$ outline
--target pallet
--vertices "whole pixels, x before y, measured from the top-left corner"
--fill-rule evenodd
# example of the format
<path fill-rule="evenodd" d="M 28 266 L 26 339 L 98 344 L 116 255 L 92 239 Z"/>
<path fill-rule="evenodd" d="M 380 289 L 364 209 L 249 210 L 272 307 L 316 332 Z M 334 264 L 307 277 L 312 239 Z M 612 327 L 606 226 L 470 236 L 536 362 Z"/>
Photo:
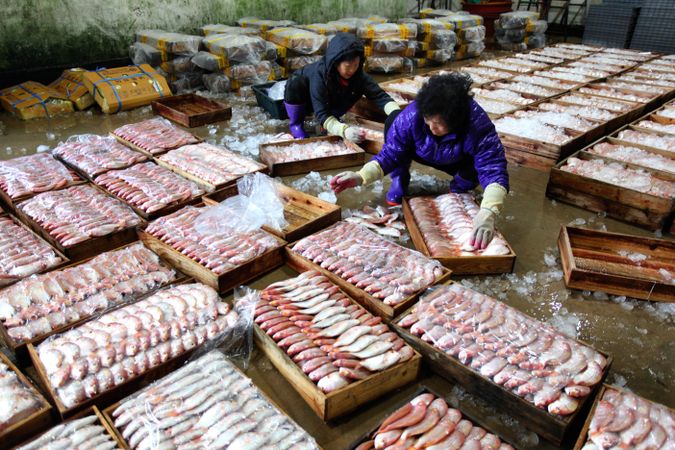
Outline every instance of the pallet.
<path fill-rule="evenodd" d="M 354 143 L 337 136 L 327 136 L 323 137 L 318 137 L 264 144 L 259 145 L 259 152 L 261 161 L 269 167 L 272 176 L 286 176 L 304 174 L 313 171 L 320 171 L 357 166 L 363 164 L 365 160 L 365 153 L 363 149 Z M 270 153 L 267 149 L 273 147 L 287 147 L 296 145 L 309 144 L 315 142 L 320 142 L 335 143 L 344 142 L 347 147 L 353 151 L 347 154 L 315 158 L 296 161 L 282 162 L 274 163 L 271 157 Z"/>
<path fill-rule="evenodd" d="M 130 141 L 127 140 L 111 132 L 110 135 L 124 145 L 128 147 L 133 150 L 140 152 L 151 158 L 164 154 L 171 150 L 181 147 L 183 145 L 175 145 L 168 148 L 164 148 L 160 151 L 155 153 L 151 153 L 151 152 L 138 146 Z M 198 136 L 192 135 L 196 138 L 196 142 L 192 144 L 194 144 L 203 142 L 204 140 Z"/>
<path fill-rule="evenodd" d="M 604 370 L 601 382 L 592 389 L 591 393 L 582 400 L 577 410 L 571 416 L 558 416 L 550 414 L 547 410 L 539 408 L 510 391 L 480 375 L 480 373 L 456 360 L 397 324 L 401 319 L 411 313 L 413 306 L 397 318 L 397 322 L 390 325 L 403 339 L 420 352 L 433 371 L 447 380 L 460 386 L 473 394 L 483 398 L 491 404 L 498 405 L 503 411 L 507 411 L 524 426 L 559 446 L 579 428 L 586 415 L 601 384 L 609 371 L 613 357 L 601 352 L 607 359 L 607 364 Z M 575 341 L 589 347 L 591 346 L 581 341 Z"/>
<path fill-rule="evenodd" d="M 358 288 L 335 274 L 327 270 L 292 250 L 295 242 L 285 247 L 286 262 L 290 267 L 299 272 L 314 270 L 329 278 L 332 282 L 340 287 L 349 296 L 374 315 L 378 315 L 386 319 L 392 319 L 416 303 L 419 297 L 427 288 L 423 289 L 413 294 L 398 304 L 393 306 L 387 305 L 381 300 L 376 298 L 362 289 Z M 443 267 L 445 273 L 435 284 L 441 283 L 449 279 L 452 272 Z"/>
<path fill-rule="evenodd" d="M 279 237 L 287 242 L 295 241 L 325 228 L 340 220 L 341 220 L 341 207 L 331 203 L 281 184 L 276 184 L 277 192 L 284 205 L 284 217 L 288 223 L 287 227 L 280 231 L 263 225 L 264 230 Z M 208 206 L 216 204 L 228 197 L 222 198 L 218 201 L 212 200 L 209 195 L 203 198 L 204 204 Z M 237 195 L 238 191 L 235 189 L 227 191 L 228 196 Z"/>
<path fill-rule="evenodd" d="M 183 94 L 158 99 L 151 102 L 153 112 L 181 125 L 190 128 L 197 127 L 212 123 L 231 119 L 232 114 L 231 107 L 223 103 L 211 100 L 195 94 Z"/>
<path fill-rule="evenodd" d="M 469 256 L 457 256 L 453 255 L 443 256 L 433 256 L 427 246 L 422 233 L 418 226 L 409 203 L 409 199 L 404 197 L 402 205 L 403 213 L 407 229 L 416 249 L 428 257 L 437 260 L 446 267 L 451 270 L 454 275 L 469 275 L 511 273 L 515 264 L 516 255 L 512 247 L 507 242 L 507 246 L 510 250 L 510 254 L 506 255 L 486 256 L 477 255 Z"/>
<path fill-rule="evenodd" d="M 129 227 L 104 236 L 94 237 L 86 241 L 80 242 L 66 248 L 59 242 L 46 230 L 32 218 L 23 212 L 21 209 L 17 208 L 16 217 L 33 230 L 56 249 L 63 254 L 67 256 L 71 263 L 77 262 L 97 255 L 103 252 L 115 249 L 137 240 L 136 231 L 136 226 Z M 146 223 L 142 220 L 138 226 L 144 227 Z M 92 185 L 97 189 L 102 190 L 96 185 Z"/>
<path fill-rule="evenodd" d="M 122 442 L 115 433 L 112 427 L 104 417 L 100 410 L 95 405 L 82 411 L 71 418 L 63 422 L 64 424 L 74 420 L 81 419 L 87 416 L 96 415 L 100 426 L 104 427 L 106 432 L 112 437 L 118 448 L 122 448 Z M 13 450 L 17 450 L 21 447 L 28 445 L 42 436 L 43 432 L 39 435 L 35 435 L 29 440 L 27 440 L 16 446 Z M 92 425 L 97 425 L 95 421 Z"/>
<path fill-rule="evenodd" d="M 29 365 L 30 361 L 27 346 L 29 344 L 36 346 L 54 334 L 62 333 L 70 329 L 78 326 L 88 321 L 93 317 L 129 304 L 131 300 L 138 301 L 169 285 L 165 284 L 149 292 L 136 297 L 129 298 L 106 310 L 97 312 L 93 315 L 82 317 L 76 321 L 56 328 L 47 333 L 43 334 L 28 341 L 23 341 L 18 343 L 9 336 L 7 329 L 4 324 L 0 323 L 0 338 L 5 345 L 15 356 L 20 367 L 25 367 Z M 95 257 L 100 255 L 96 255 L 81 261 L 61 266 L 51 271 L 63 270 L 86 263 Z M 176 279 L 169 284 L 183 283 L 187 278 L 183 274 L 176 270 Z M 110 251 L 120 250 L 136 243 L 136 241 L 112 250 Z M 167 267 L 171 267 L 171 265 L 160 257 L 160 259 Z"/>
<path fill-rule="evenodd" d="M 675 242 L 669 240 L 639 237 L 625 234 L 605 232 L 575 227 L 562 226 L 558 239 L 558 247 L 560 251 L 565 283 L 568 288 L 583 290 L 600 291 L 652 301 L 675 302 L 675 288 L 658 274 L 659 269 L 675 273 Z M 646 255 L 647 259 L 639 264 L 617 253 L 622 250 L 639 253 Z M 648 274 L 641 273 L 640 268 L 652 269 L 654 273 Z"/>
<path fill-rule="evenodd" d="M 372 440 L 375 434 L 385 419 L 418 396 L 425 393 L 432 393 L 435 397 L 444 399 L 448 405 L 449 408 L 453 408 L 448 396 L 439 393 L 433 389 L 421 384 L 419 388 L 411 395 L 409 399 L 399 403 L 393 408 L 384 413 L 376 426 L 370 428 L 367 432 L 362 434 L 356 441 L 349 445 L 348 450 L 356 450 L 359 445 L 369 440 Z M 501 437 L 489 427 L 482 424 L 480 420 L 476 420 L 476 418 L 462 410 L 460 407 L 455 408 L 461 411 L 462 419 L 468 419 L 475 425 L 477 424 L 488 432 L 497 436 Z M 508 443 L 508 441 L 501 440 L 504 443 Z"/>
<path fill-rule="evenodd" d="M 560 169 L 568 160 L 564 160 L 552 168 L 546 192 L 546 196 L 586 209 L 596 212 L 605 212 L 609 216 L 616 219 L 655 231 L 670 225 L 672 214 L 675 209 L 675 199 L 670 199 L 659 197 L 629 189 L 569 172 Z M 601 156 L 582 152 L 570 156 L 585 160 L 594 159 L 604 160 L 608 162 L 612 161 Z M 669 180 L 672 175 L 648 168 L 641 169 L 659 178 Z"/>
<path fill-rule="evenodd" d="M 17 418 L 8 426 L 0 431 L 0 439 L 3 448 L 9 448 L 44 430 L 51 425 L 52 421 L 51 411 L 52 407 L 43 396 L 28 379 L 9 359 L 4 353 L 0 352 L 0 362 L 4 363 L 9 369 L 16 374 L 20 382 L 37 397 L 41 405 L 37 410 L 23 417 Z"/>
<path fill-rule="evenodd" d="M 282 265 L 283 261 L 283 248 L 287 243 L 274 235 L 280 246 L 269 250 L 257 257 L 243 264 L 220 275 L 216 274 L 198 262 L 190 258 L 154 236 L 138 228 L 138 237 L 147 247 L 167 261 L 174 267 L 198 281 L 211 287 L 223 294 L 249 281 Z"/>

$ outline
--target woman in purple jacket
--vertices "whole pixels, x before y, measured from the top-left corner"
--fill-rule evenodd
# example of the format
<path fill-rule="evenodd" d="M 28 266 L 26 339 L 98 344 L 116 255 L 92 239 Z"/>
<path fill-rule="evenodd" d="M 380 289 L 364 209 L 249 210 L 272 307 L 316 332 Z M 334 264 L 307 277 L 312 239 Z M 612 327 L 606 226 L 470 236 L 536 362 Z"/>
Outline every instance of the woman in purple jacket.
<path fill-rule="evenodd" d="M 472 244 L 477 248 L 485 248 L 494 235 L 494 223 L 508 191 L 509 183 L 504 149 L 489 117 L 470 94 L 471 78 L 459 73 L 432 76 L 419 92 L 416 100 L 397 116 L 386 133 L 385 143 L 380 152 L 358 172 L 344 172 L 334 177 L 329 183 L 336 193 L 356 186 L 369 184 L 389 174 L 392 182 L 386 198 L 389 204 L 400 204 L 402 196 L 406 194 L 410 178 L 410 166 L 413 161 L 436 168 L 453 176 L 449 186 L 450 192 L 460 193 L 472 190 L 479 184 L 483 187 L 484 193 L 479 212 L 474 219 L 472 238 Z"/>

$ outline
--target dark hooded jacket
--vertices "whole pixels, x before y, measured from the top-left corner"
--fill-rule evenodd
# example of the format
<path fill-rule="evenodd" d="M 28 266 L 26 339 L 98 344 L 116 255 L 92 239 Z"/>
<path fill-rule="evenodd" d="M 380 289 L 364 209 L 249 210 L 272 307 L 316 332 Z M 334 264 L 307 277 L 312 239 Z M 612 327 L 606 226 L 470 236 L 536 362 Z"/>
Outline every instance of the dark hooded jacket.
<path fill-rule="evenodd" d="M 387 103 L 393 101 L 368 74 L 363 71 L 364 57 L 364 48 L 362 42 L 352 34 L 344 33 L 337 33 L 330 42 L 327 48 L 325 56 L 319 61 L 303 67 L 299 72 L 307 78 L 309 82 L 312 107 L 317 118 L 322 125 L 331 116 L 338 118 L 342 116 L 364 95 L 383 109 Z M 337 63 L 343 55 L 357 51 L 360 56 L 360 65 L 358 70 L 348 81 L 347 86 L 342 86 L 338 80 Z"/>

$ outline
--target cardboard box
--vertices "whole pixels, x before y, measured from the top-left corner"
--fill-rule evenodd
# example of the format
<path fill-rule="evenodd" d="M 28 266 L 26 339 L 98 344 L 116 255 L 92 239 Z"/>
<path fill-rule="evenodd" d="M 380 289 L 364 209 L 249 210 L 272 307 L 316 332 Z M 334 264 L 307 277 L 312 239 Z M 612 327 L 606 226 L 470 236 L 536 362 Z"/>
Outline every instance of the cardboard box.
<path fill-rule="evenodd" d="M 83 110 L 89 107 L 95 103 L 93 96 L 89 92 L 87 88 L 82 82 L 82 78 L 86 70 L 81 68 L 73 68 L 64 71 L 58 79 L 48 85 L 49 87 L 60 93 L 60 94 L 74 103 L 78 110 Z"/>
<path fill-rule="evenodd" d="M 50 117 L 62 113 L 74 112 L 73 104 L 69 99 L 53 89 L 37 82 L 29 81 L 0 91 L 0 102 L 4 109 L 14 114 L 23 120 L 28 120 L 43 117 Z"/>

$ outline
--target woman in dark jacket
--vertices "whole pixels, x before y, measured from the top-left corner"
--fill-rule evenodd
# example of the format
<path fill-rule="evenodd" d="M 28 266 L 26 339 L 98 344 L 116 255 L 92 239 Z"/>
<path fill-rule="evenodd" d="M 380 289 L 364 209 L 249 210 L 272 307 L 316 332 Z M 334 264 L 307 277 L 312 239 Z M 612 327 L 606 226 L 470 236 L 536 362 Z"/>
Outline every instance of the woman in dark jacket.
<path fill-rule="evenodd" d="M 348 188 L 371 183 L 389 173 L 392 181 L 386 200 L 391 204 L 400 204 L 402 196 L 406 194 L 410 178 L 409 168 L 413 161 L 433 167 L 454 176 L 449 186 L 450 192 L 465 192 L 474 188 L 480 183 L 484 191 L 480 211 L 474 219 L 472 243 L 476 248 L 485 248 L 494 235 L 494 222 L 508 191 L 509 183 L 504 149 L 493 124 L 486 113 L 470 95 L 471 79 L 461 73 L 452 73 L 431 77 L 419 92 L 417 98 L 400 113 L 386 132 L 385 142 L 380 152 L 358 172 L 343 172 L 332 179 L 330 183 L 336 194 Z"/>
<path fill-rule="evenodd" d="M 360 130 L 342 123 L 338 120 L 364 95 L 384 110 L 387 115 L 399 109 L 399 105 L 390 98 L 370 76 L 363 71 L 364 59 L 364 48 L 362 42 L 353 35 L 346 33 L 337 33 L 329 43 L 324 57 L 318 62 L 310 64 L 295 72 L 286 83 L 284 102 L 290 121 L 290 132 L 296 138 L 308 137 L 302 127 L 305 114 L 313 110 L 316 117 L 329 134 L 336 135 L 358 142 L 363 138 Z"/>

